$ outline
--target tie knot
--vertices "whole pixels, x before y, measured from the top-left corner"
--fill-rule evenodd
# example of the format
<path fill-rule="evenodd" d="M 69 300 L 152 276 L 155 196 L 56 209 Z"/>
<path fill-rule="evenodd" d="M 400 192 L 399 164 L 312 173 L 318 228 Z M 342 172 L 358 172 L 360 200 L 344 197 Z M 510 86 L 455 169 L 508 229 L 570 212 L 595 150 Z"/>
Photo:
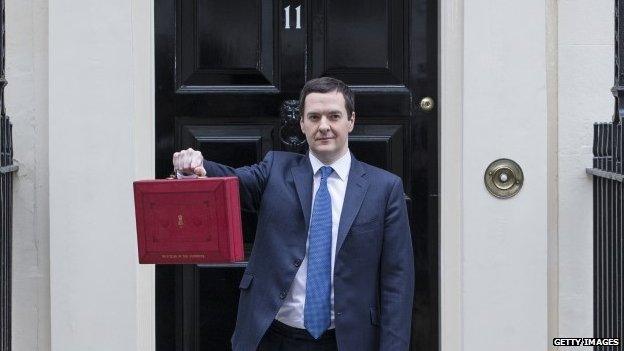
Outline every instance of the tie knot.
<path fill-rule="evenodd" d="M 333 169 L 329 166 L 324 166 L 320 168 L 321 174 L 321 178 L 326 180 L 333 171 Z"/>

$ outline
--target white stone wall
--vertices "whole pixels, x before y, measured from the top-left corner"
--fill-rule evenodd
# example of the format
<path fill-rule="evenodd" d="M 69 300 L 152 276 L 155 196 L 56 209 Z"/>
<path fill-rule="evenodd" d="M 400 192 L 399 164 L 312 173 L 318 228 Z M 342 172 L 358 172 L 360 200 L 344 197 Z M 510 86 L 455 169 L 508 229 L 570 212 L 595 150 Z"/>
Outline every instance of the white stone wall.
<path fill-rule="evenodd" d="M 473 0 L 464 2 L 464 42 L 462 195 L 463 226 L 462 231 L 462 292 L 463 351 L 490 350 L 506 350 L 511 351 L 544 350 L 548 347 L 547 334 L 547 185 L 547 127 L 546 10 L 544 1 L 500 1 Z M 508 158 L 517 162 L 523 169 L 525 180 L 522 190 L 513 198 L 503 200 L 490 196 L 484 185 L 484 172 L 489 163 L 499 158 Z"/>
<path fill-rule="evenodd" d="M 592 204 L 592 179 L 585 174 L 585 168 L 592 165 L 593 122 L 609 122 L 612 118 L 614 100 L 609 88 L 613 87 L 614 53 L 614 1 L 577 0 L 573 1 L 559 1 L 558 51 L 559 139 L 558 167 L 559 195 L 558 223 L 559 235 L 559 336 L 593 337 L 593 299 Z"/>
<path fill-rule="evenodd" d="M 453 161 L 460 155 L 462 165 L 458 170 L 451 164 L 442 164 L 441 169 L 453 170 L 453 176 L 441 175 L 442 222 L 442 320 L 443 350 L 474 350 L 489 349 L 524 350 L 553 349 L 550 337 L 589 337 L 593 335 L 592 256 L 592 184 L 584 169 L 592 165 L 592 123 L 611 120 L 613 101 L 609 90 L 613 83 L 613 2 L 578 1 L 500 2 L 452 0 L 442 6 L 442 48 L 448 49 L 441 58 L 443 93 L 441 125 L 448 127 L 442 130 L 441 159 Z M 504 155 L 518 161 L 525 171 L 525 186 L 515 199 L 500 201 L 488 197 L 482 185 L 482 173 L 489 160 Z M 461 86 L 461 92 L 454 90 L 455 81 Z"/>
<path fill-rule="evenodd" d="M 52 351 L 153 350 L 153 269 L 138 266 L 132 184 L 135 177 L 148 178 L 153 175 L 153 102 L 149 100 L 154 88 L 148 84 L 152 73 L 149 30 L 151 23 L 149 2 L 120 0 L 57 0 L 50 3 L 49 13 L 50 77 L 50 153 L 50 270 Z"/>
<path fill-rule="evenodd" d="M 41 351 L 50 349 L 49 247 L 48 162 L 48 17 L 47 0 L 7 0 L 5 4 L 6 16 L 6 75 L 8 82 L 5 92 L 6 110 L 13 123 L 14 158 L 18 160 L 20 168 L 14 179 L 13 283 L 12 344 L 13 350 Z"/>
<path fill-rule="evenodd" d="M 153 267 L 137 265 L 131 184 L 133 180 L 153 177 L 154 162 L 153 103 L 153 12 L 151 3 L 140 1 L 57 1 L 50 4 L 47 0 L 6 0 L 7 35 L 6 72 L 9 84 L 6 90 L 7 112 L 13 120 L 15 156 L 21 167 L 15 179 L 13 262 L 13 350 L 154 350 L 154 304 Z"/>

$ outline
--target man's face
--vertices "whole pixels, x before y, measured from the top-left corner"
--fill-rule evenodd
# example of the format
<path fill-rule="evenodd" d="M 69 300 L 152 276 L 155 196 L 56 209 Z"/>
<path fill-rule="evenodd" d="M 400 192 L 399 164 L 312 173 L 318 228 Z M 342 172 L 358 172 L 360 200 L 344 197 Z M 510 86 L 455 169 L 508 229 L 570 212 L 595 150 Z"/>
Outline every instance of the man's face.
<path fill-rule="evenodd" d="M 348 117 L 345 105 L 343 94 L 336 91 L 325 93 L 311 93 L 306 96 L 303 114 L 300 120 L 301 130 L 305 134 L 310 149 L 316 157 L 324 163 L 328 164 L 333 162 L 345 154 L 348 148 L 348 134 L 353 130 L 355 118 L 355 113 Z"/>

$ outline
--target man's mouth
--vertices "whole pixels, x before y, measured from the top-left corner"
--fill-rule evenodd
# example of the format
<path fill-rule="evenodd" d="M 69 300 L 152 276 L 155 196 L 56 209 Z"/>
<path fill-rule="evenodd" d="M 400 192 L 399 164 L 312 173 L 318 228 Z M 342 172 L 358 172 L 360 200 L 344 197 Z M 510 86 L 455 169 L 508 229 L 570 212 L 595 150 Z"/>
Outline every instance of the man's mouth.
<path fill-rule="evenodd" d="M 319 141 L 330 140 L 335 138 L 333 137 L 324 137 L 322 138 L 318 138 L 315 140 Z"/>

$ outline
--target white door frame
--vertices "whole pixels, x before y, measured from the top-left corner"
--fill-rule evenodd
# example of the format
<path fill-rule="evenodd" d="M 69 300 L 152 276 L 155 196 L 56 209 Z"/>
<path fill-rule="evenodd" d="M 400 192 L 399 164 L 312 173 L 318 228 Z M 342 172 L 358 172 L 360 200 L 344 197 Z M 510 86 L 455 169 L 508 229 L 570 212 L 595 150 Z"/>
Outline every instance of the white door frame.
<path fill-rule="evenodd" d="M 154 179 L 155 175 L 155 110 L 154 37 L 154 1 L 132 0 L 132 44 L 134 68 L 133 86 L 134 98 L 135 144 L 134 154 L 136 162 L 134 171 L 135 179 Z M 155 342 L 155 265 L 139 265 L 137 275 L 137 319 L 138 341 L 137 350 L 144 351 L 154 351 L 156 347 Z"/>
<path fill-rule="evenodd" d="M 439 15 L 439 87 L 439 156 L 440 193 L 439 200 L 440 236 L 440 260 L 439 264 L 440 280 L 439 312 L 440 320 L 440 351 L 459 351 L 462 347 L 462 307 L 461 303 L 462 275 L 461 269 L 462 259 L 462 239 L 461 235 L 462 221 L 462 152 L 463 54 L 464 47 L 463 36 L 464 0 L 440 0 Z"/>

